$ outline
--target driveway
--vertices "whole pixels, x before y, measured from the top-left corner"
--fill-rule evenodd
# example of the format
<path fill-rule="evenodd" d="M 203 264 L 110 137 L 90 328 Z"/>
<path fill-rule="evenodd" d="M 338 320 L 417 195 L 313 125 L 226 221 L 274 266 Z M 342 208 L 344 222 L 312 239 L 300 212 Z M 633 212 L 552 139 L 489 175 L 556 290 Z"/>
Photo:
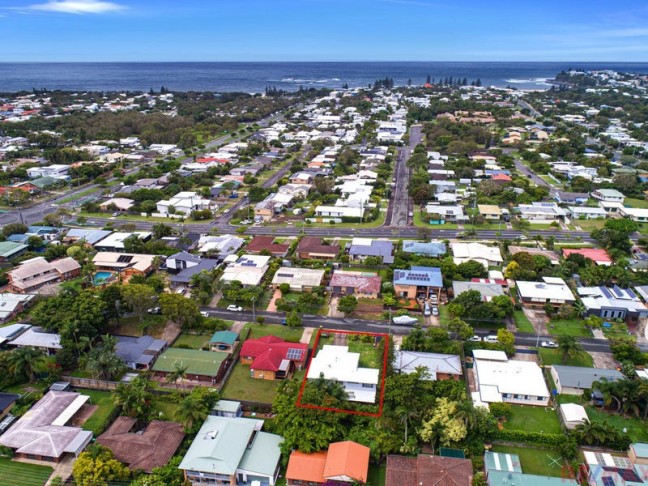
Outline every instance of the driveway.
<path fill-rule="evenodd" d="M 329 303 L 329 310 L 328 317 L 339 318 L 343 318 L 345 317 L 344 313 L 339 311 L 338 308 L 339 297 L 335 296 L 334 295 L 331 299 Z"/>

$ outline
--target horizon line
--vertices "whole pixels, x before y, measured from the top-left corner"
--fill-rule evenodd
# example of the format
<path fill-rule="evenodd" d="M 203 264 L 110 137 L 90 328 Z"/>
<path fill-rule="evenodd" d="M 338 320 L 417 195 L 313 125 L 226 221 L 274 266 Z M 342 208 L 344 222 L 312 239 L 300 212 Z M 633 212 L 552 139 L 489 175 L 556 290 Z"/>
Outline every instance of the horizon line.
<path fill-rule="evenodd" d="M 338 63 L 449 63 L 479 63 L 490 64 L 494 63 L 529 64 L 546 63 L 603 64 L 648 64 L 648 60 L 644 61 L 617 61 L 610 60 L 606 61 L 570 60 L 535 60 L 531 61 L 515 60 L 455 60 L 453 61 L 447 60 L 339 60 L 307 61 L 299 60 L 248 60 L 244 61 L 222 60 L 198 60 L 190 61 L 184 60 L 180 61 L 176 60 L 136 60 L 138 61 L 128 60 L 92 61 L 85 60 L 51 61 L 0 61 L 0 65 L 5 64 L 113 64 L 117 63 L 128 64 L 138 64 L 151 63 L 162 64 L 166 63 L 171 64 L 214 63 L 247 64 L 253 63 L 262 64 L 283 64 L 294 63 L 307 64 Z"/>

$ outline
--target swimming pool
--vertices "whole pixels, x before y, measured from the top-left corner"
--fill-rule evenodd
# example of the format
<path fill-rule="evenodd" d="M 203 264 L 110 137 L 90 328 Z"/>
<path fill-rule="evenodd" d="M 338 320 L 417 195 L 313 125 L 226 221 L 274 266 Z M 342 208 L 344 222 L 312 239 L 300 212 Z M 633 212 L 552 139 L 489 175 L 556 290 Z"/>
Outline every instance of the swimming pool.
<path fill-rule="evenodd" d="M 95 273 L 93 279 L 93 285 L 97 286 L 101 285 L 112 276 L 112 272 L 101 271 Z"/>

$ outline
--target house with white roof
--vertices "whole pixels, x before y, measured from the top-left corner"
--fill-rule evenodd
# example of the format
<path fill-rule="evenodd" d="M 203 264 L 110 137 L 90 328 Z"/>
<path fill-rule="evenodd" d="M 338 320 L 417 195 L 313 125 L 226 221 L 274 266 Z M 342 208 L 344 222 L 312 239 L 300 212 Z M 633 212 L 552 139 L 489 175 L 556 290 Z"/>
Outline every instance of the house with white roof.
<path fill-rule="evenodd" d="M 625 195 L 617 190 L 615 189 L 597 189 L 591 192 L 591 197 L 600 201 L 609 202 L 617 202 L 623 204 L 625 199 Z"/>
<path fill-rule="evenodd" d="M 531 204 L 521 204 L 518 208 L 520 213 L 520 217 L 528 221 L 535 222 L 541 222 L 539 223 L 564 220 L 566 215 L 566 211 L 555 203 L 541 202 L 534 202 Z"/>
<path fill-rule="evenodd" d="M 139 232 L 117 232 L 110 234 L 93 245 L 97 251 L 116 252 L 124 251 L 124 241 L 130 237 L 134 236 L 145 242 L 149 240 L 152 236 L 152 232 L 137 231 Z"/>
<path fill-rule="evenodd" d="M 573 304 L 576 300 L 570 288 L 563 279 L 556 277 L 543 277 L 541 282 L 535 281 L 516 281 L 516 287 L 521 301 L 523 305 L 532 306 L 543 306 L 548 303 L 557 306 L 565 304 Z"/>
<path fill-rule="evenodd" d="M 481 402 L 490 403 L 504 402 L 523 405 L 547 406 L 550 398 L 550 393 L 545 382 L 542 370 L 535 362 L 527 361 L 509 360 L 505 352 L 492 350 L 473 350 L 475 382 Z"/>
<path fill-rule="evenodd" d="M 17 294 L 5 292 L 0 293 L 0 323 L 6 322 L 12 319 L 30 305 L 36 296 L 32 294 Z"/>
<path fill-rule="evenodd" d="M 33 167 L 27 169 L 27 174 L 31 179 L 35 179 L 43 177 L 50 177 L 59 180 L 66 180 L 70 178 L 68 174 L 70 167 L 69 165 L 57 164 L 52 165 L 43 167 Z"/>
<path fill-rule="evenodd" d="M 186 216 L 190 215 L 192 211 L 201 210 L 213 210 L 217 208 L 216 204 L 212 201 L 208 199 L 204 199 L 195 192 L 180 192 L 168 200 L 162 200 L 157 203 L 157 212 L 165 217 L 174 214 L 182 214 Z M 169 209 L 173 207 L 175 211 Z"/>
<path fill-rule="evenodd" d="M 472 243 L 454 242 L 451 245 L 454 263 L 458 264 L 473 260 L 480 262 L 487 269 L 491 266 L 498 266 L 503 263 L 503 259 L 499 247 L 495 246 L 491 247 L 480 243 L 470 242 Z"/>
<path fill-rule="evenodd" d="M 220 280 L 225 283 L 230 283 L 234 281 L 239 281 L 244 287 L 255 286 L 259 285 L 269 267 L 270 256 L 256 255 L 247 254 L 238 258 L 233 262 L 229 263 L 223 272 Z M 237 255 L 231 255 L 233 258 Z"/>
<path fill-rule="evenodd" d="M 323 345 L 325 346 L 312 358 L 308 370 L 307 378 L 315 380 L 321 378 L 338 382 L 342 384 L 350 401 L 366 403 L 375 403 L 376 396 L 379 379 L 379 369 L 359 367 L 360 353 L 350 352 L 348 346 Z"/>
<path fill-rule="evenodd" d="M 597 218 L 605 219 L 607 216 L 607 212 L 601 207 L 570 206 L 568 209 L 568 212 L 571 218 L 575 220 L 582 219 L 599 219 Z"/>
<path fill-rule="evenodd" d="M 623 216 L 628 218 L 636 222 L 648 222 L 648 208 L 639 208 L 621 207 L 618 212 Z"/>

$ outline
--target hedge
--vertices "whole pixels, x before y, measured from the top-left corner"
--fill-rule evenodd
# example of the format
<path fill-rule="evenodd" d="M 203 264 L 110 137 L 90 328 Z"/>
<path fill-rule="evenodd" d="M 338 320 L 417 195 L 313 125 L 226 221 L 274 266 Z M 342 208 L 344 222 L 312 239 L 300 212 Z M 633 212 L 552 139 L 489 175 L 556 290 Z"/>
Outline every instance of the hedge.
<path fill-rule="evenodd" d="M 511 442 L 532 443 L 543 445 L 549 445 L 551 446 L 558 445 L 565 440 L 565 436 L 560 434 L 552 434 L 536 432 L 528 432 L 516 430 L 499 430 L 495 432 L 493 439 L 496 440 Z"/>

